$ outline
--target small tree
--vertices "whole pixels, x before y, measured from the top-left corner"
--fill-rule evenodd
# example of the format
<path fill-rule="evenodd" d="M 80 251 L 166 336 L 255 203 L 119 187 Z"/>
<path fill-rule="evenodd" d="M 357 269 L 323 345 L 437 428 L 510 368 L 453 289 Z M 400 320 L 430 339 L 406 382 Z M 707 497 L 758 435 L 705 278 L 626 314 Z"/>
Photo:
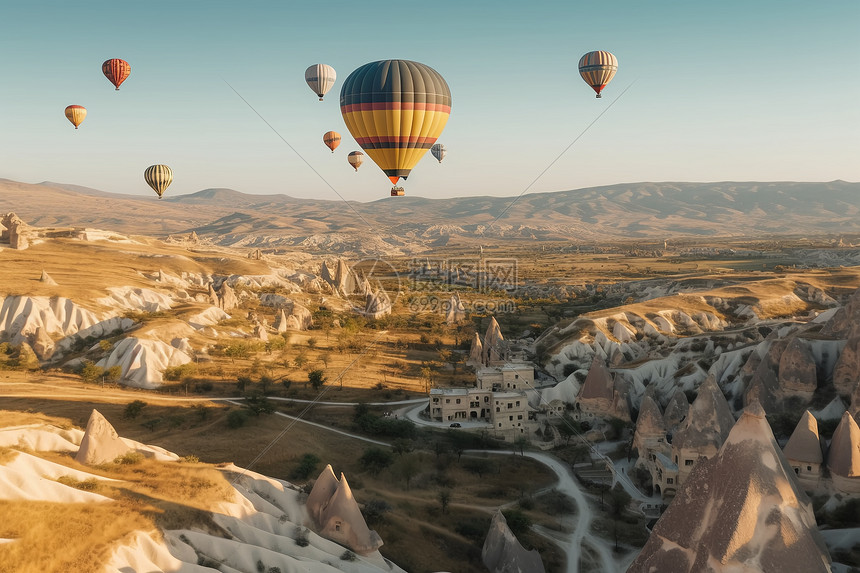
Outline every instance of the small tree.
<path fill-rule="evenodd" d="M 409 490 L 410 482 L 418 473 L 420 469 L 417 457 L 413 454 L 407 454 L 409 455 L 401 456 L 394 468 L 396 474 L 404 480 L 406 488 L 406 490 Z"/>
<path fill-rule="evenodd" d="M 104 371 L 104 377 L 106 381 L 111 384 L 117 384 L 123 376 L 122 368 L 119 364 L 114 366 L 110 367 Z"/>
<path fill-rule="evenodd" d="M 314 390 L 318 390 L 324 385 L 327 380 L 326 376 L 324 374 L 323 370 L 319 369 L 315 369 L 308 373 L 308 380 Z"/>
<path fill-rule="evenodd" d="M 85 360 L 80 371 L 80 375 L 84 382 L 89 383 L 95 383 L 101 379 L 104 372 L 102 368 L 97 365 L 93 361 Z"/>
<path fill-rule="evenodd" d="M 393 456 L 389 450 L 376 447 L 371 447 L 366 450 L 360 459 L 361 464 L 374 476 L 378 475 L 380 471 L 390 466 L 393 462 Z"/>
<path fill-rule="evenodd" d="M 528 438 L 524 435 L 519 435 L 514 441 L 514 445 L 520 451 L 521 455 L 524 455 L 524 451 L 525 447 L 529 446 L 530 442 Z"/>
<path fill-rule="evenodd" d="M 447 509 L 451 499 L 451 492 L 448 488 L 443 488 L 438 495 L 438 499 L 440 503 L 441 509 L 443 515 L 447 513 Z"/>
<path fill-rule="evenodd" d="M 255 416 L 259 416 L 261 414 L 269 414 L 275 411 L 275 408 L 273 404 L 266 396 L 256 392 L 245 394 L 244 406 Z"/>
<path fill-rule="evenodd" d="M 321 460 L 319 457 L 312 453 L 305 453 L 300 459 L 297 467 L 292 471 L 292 479 L 306 479 L 314 472 Z"/>
<path fill-rule="evenodd" d="M 136 419 L 140 414 L 143 408 L 147 406 L 147 402 L 140 400 L 134 400 L 128 404 L 124 410 L 123 417 L 126 419 Z"/>

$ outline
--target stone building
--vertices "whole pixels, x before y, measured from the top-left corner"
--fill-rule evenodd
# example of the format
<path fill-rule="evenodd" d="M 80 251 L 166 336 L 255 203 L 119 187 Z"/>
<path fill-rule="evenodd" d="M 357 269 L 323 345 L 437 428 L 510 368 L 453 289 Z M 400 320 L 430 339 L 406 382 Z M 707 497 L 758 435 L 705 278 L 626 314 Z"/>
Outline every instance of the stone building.
<path fill-rule="evenodd" d="M 817 421 L 807 409 L 803 415 L 782 451 L 794 471 L 801 485 L 806 489 L 813 489 L 818 486 L 823 472 L 823 458 Z"/>

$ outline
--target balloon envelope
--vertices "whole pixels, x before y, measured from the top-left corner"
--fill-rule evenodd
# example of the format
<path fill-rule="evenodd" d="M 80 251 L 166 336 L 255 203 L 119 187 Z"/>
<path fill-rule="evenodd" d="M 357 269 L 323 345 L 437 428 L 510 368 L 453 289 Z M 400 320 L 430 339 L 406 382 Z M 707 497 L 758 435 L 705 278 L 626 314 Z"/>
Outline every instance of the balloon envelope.
<path fill-rule="evenodd" d="M 103 63 L 102 68 L 103 73 L 111 83 L 115 85 L 117 92 L 120 88 L 120 85 L 127 79 L 130 73 L 130 65 L 125 61 L 121 59 L 109 59 Z"/>
<path fill-rule="evenodd" d="M 431 152 L 433 156 L 437 159 L 440 164 L 448 152 L 447 151 L 444 145 L 437 143 L 431 147 Z"/>
<path fill-rule="evenodd" d="M 378 165 L 395 185 L 401 176 L 406 178 L 414 167 L 440 135 L 448 119 L 451 108 L 451 95 L 448 85 L 437 71 L 421 63 L 405 60 L 383 60 L 366 64 L 353 71 L 343 83 L 340 98 L 341 111 L 348 130 L 371 159 Z"/>
<path fill-rule="evenodd" d="M 306 69 L 305 74 L 305 79 L 308 85 L 318 96 L 321 102 L 324 96 L 333 86 L 336 80 L 336 73 L 333 67 L 325 64 L 314 64 Z"/>
<path fill-rule="evenodd" d="M 601 98 L 601 92 L 612 79 L 616 73 L 618 68 L 618 63 L 616 57 L 608 51 L 592 51 L 582 56 L 579 62 L 579 72 L 585 82 L 592 87 L 596 93 L 596 97 Z"/>
<path fill-rule="evenodd" d="M 353 166 L 356 172 L 362 163 L 363 162 L 364 154 L 359 151 L 354 151 L 349 153 L 347 157 L 349 164 Z"/>
<path fill-rule="evenodd" d="M 144 173 L 144 178 L 147 183 L 153 189 L 160 199 L 167 188 L 172 182 L 173 178 L 172 170 L 167 165 L 157 164 L 147 168 Z"/>
<path fill-rule="evenodd" d="M 85 118 L 87 114 L 87 110 L 83 106 L 77 105 L 70 105 L 65 108 L 65 115 L 70 122 L 75 126 L 75 129 L 78 129 L 78 126 L 82 123 Z"/>
<path fill-rule="evenodd" d="M 333 153 L 334 151 L 339 145 L 341 141 L 341 136 L 338 132 L 330 131 L 325 133 L 323 137 L 323 141 L 327 147 L 329 147 Z"/>

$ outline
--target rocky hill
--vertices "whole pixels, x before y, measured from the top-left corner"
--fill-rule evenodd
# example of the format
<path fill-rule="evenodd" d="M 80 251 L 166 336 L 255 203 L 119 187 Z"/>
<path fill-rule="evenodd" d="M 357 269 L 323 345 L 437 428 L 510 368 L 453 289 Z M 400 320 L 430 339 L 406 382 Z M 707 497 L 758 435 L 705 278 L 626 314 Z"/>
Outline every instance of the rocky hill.
<path fill-rule="evenodd" d="M 41 226 L 89 226 L 129 233 L 167 234 L 195 232 L 222 245 L 250 245 L 271 247 L 310 247 L 332 252 L 415 254 L 447 242 L 483 243 L 510 240 L 555 240 L 594 241 L 646 239 L 661 240 L 668 237 L 771 237 L 775 235 L 827 235 L 860 233 L 860 184 L 837 181 L 826 183 L 771 182 L 675 183 L 632 183 L 560 192 L 531 194 L 520 197 L 473 197 L 440 199 L 406 196 L 363 203 L 326 199 L 300 199 L 284 195 L 254 195 L 228 189 L 210 189 L 157 201 L 154 197 L 113 194 L 72 185 L 45 182 L 35 185 L 0 179 L 0 212 L 14 211 L 29 224 Z"/>
<path fill-rule="evenodd" d="M 218 571 L 250 573 L 404 573 L 399 567 L 381 556 L 375 547 L 351 546 L 350 538 L 341 539 L 318 527 L 308 514 L 307 495 L 296 486 L 229 464 L 214 466 L 178 456 L 160 448 L 122 438 L 99 412 L 93 411 L 86 431 L 68 427 L 63 421 L 36 416 L 22 419 L 21 415 L 0 411 L 0 506 L 5 512 L 0 528 L 0 569 L 7 571 L 176 571 L 200 573 Z M 339 516 L 349 528 L 366 528 L 358 504 L 352 498 L 339 502 Z"/>

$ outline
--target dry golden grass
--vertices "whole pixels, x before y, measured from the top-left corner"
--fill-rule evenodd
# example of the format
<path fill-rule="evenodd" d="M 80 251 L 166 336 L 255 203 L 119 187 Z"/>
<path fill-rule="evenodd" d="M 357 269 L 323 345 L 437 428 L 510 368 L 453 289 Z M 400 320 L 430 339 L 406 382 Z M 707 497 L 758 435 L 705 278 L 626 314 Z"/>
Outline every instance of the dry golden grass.
<path fill-rule="evenodd" d="M 135 531 L 153 531 L 158 527 L 166 529 L 197 527 L 219 534 L 223 533 L 208 513 L 216 502 L 232 499 L 232 491 L 223 473 L 207 465 L 157 461 L 145 459 L 133 464 L 106 464 L 94 467 L 78 464 L 67 454 L 42 452 L 41 457 L 68 467 L 123 481 L 111 482 L 90 479 L 81 481 L 66 477 L 59 478 L 61 483 L 108 497 L 115 501 L 102 503 L 52 503 L 26 500 L 0 501 L 0 538 L 16 539 L 14 543 L 0 544 L 0 571 L 13 571 L 22 573 L 52 571 L 96 572 L 100 570 L 113 549 Z"/>

